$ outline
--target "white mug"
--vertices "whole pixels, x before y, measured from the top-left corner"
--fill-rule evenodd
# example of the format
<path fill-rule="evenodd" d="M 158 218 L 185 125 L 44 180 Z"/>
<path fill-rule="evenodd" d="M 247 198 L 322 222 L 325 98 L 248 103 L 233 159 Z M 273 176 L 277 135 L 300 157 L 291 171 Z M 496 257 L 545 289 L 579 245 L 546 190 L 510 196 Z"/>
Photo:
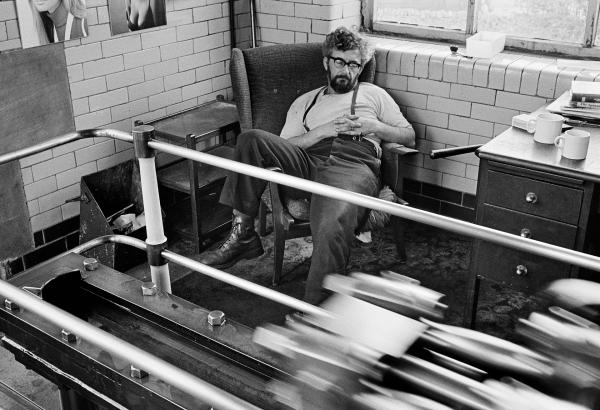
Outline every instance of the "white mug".
<path fill-rule="evenodd" d="M 578 129 L 570 129 L 563 134 L 555 138 L 554 144 L 562 150 L 562 156 L 566 158 L 577 160 L 585 159 L 588 149 L 590 138 L 590 132 Z"/>
<path fill-rule="evenodd" d="M 535 141 L 546 144 L 553 144 L 556 137 L 560 135 L 562 131 L 562 127 L 564 119 L 563 117 L 557 114 L 549 113 L 542 113 L 537 116 L 536 125 L 534 136 Z"/>

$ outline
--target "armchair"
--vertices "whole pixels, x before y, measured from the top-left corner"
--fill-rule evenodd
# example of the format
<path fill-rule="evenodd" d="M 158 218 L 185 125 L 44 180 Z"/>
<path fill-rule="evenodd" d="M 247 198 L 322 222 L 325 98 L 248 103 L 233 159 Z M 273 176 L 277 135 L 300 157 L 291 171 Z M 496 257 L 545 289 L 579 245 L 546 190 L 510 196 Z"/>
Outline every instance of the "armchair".
<path fill-rule="evenodd" d="M 326 77 L 322 64 L 321 43 L 308 43 L 307 44 L 277 45 L 241 50 L 234 47 L 230 67 L 234 96 L 238 111 L 241 130 L 261 129 L 278 135 L 284 125 L 288 108 L 298 96 L 323 85 Z M 273 284 L 276 285 L 281 277 L 285 240 L 310 235 L 307 206 L 296 200 L 287 200 L 281 196 L 276 183 L 270 183 L 274 237 L 274 269 Z M 395 144 L 384 144 L 382 160 L 382 180 L 398 197 L 402 190 L 402 179 L 398 175 L 398 156 L 418 151 Z M 398 218 L 392 218 L 398 254 L 402 260 L 407 259 L 404 246 L 402 225 Z M 373 58 L 365 67 L 361 74 L 360 81 L 373 83 L 375 75 L 375 59 Z M 261 220 L 265 216 L 261 211 Z"/>

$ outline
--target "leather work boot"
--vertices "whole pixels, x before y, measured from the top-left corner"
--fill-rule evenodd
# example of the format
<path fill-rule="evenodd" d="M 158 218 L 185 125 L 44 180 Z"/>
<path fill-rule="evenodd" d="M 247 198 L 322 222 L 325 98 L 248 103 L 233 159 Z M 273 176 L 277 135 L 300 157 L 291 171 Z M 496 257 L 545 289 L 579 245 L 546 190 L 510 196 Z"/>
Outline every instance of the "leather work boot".
<path fill-rule="evenodd" d="M 254 218 L 244 215 L 234 215 L 231 230 L 227 239 L 215 250 L 205 252 L 198 261 L 202 263 L 218 269 L 228 268 L 243 259 L 251 259 L 262 255 L 264 252 L 260 238 L 254 229 Z"/>

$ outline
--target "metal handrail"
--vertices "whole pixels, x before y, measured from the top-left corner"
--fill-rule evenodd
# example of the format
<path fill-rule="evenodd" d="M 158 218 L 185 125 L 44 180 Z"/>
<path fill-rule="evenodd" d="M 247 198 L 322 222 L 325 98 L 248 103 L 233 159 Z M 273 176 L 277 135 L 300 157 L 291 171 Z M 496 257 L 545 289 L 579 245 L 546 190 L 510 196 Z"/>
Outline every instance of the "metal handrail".
<path fill-rule="evenodd" d="M 196 261 L 190 258 L 180 255 L 168 250 L 163 250 L 160 255 L 168 261 L 172 262 L 226 283 L 289 307 L 293 309 L 321 317 L 329 317 L 330 315 L 326 310 L 287 295 L 236 276 L 216 269 Z M 147 244 L 139 239 L 123 235 L 105 235 L 91 240 L 53 258 L 51 260 L 58 259 L 69 253 L 75 253 L 79 254 L 96 247 L 109 243 L 116 243 L 131 246 L 143 250 L 147 250 Z"/>
<path fill-rule="evenodd" d="M 147 144 L 153 149 L 210 165 L 296 188 L 301 190 L 355 204 L 368 209 L 374 209 L 404 218 L 450 231 L 497 244 L 598 271 L 600 271 L 600 257 L 595 256 L 568 249 L 475 224 L 365 195 L 356 193 L 324 184 L 264 169 L 205 153 L 157 141 L 151 141 Z"/>
<path fill-rule="evenodd" d="M 256 167 L 202 152 L 154 140 L 147 143 L 150 148 L 184 158 L 292 187 L 324 196 L 352 203 L 370 209 L 378 210 L 407 219 L 504 246 L 590 269 L 600 272 L 600 258 L 595 256 L 557 246 L 464 221 L 352 192 L 320 183 Z M 125 132 L 107 129 L 94 129 L 70 133 L 24 149 L 0 155 L 0 164 L 34 154 L 56 146 L 82 138 L 97 137 L 107 137 L 129 142 L 133 142 L 133 137 Z"/>
<path fill-rule="evenodd" d="M 4 154 L 0 155 L 0 164 L 2 164 L 16 160 L 42 152 L 52 148 L 82 139 L 89 138 L 110 138 L 133 143 L 133 138 L 131 133 L 110 129 L 88 129 L 86 130 L 76 131 L 59 136 L 23 149 L 17 150 Z"/>

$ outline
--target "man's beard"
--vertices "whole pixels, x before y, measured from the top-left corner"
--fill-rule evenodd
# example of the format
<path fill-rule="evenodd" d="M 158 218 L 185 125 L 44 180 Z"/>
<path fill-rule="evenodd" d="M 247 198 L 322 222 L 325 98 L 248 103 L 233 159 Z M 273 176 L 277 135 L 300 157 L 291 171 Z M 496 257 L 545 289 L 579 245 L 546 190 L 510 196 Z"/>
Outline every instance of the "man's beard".
<path fill-rule="evenodd" d="M 352 90 L 356 84 L 358 77 L 356 77 L 353 79 L 349 76 L 341 74 L 331 78 L 331 74 L 328 70 L 328 76 L 330 85 L 336 93 L 346 93 Z"/>

